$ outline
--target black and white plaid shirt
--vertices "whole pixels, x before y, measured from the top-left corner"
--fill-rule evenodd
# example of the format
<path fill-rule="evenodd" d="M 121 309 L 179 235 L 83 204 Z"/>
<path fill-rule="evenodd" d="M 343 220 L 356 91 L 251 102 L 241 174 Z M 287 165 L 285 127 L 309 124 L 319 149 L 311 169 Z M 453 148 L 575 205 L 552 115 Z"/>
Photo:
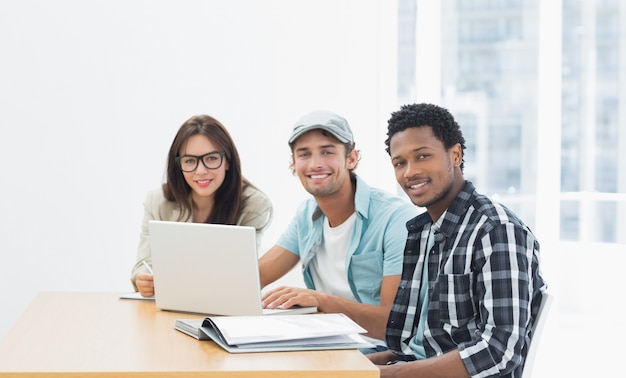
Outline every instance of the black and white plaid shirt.
<path fill-rule="evenodd" d="M 407 360 L 414 359 L 410 345 L 419 323 L 419 309 L 421 305 L 418 301 L 427 240 L 431 227 L 435 227 L 435 244 L 428 254 L 428 288 L 429 302 L 424 337 L 424 348 L 428 357 L 440 355 L 457 348 L 471 377 L 520 377 L 527 350 L 531 322 L 536 316 L 541 299 L 541 293 L 546 287 L 539 269 L 539 244 L 528 227 L 506 208 L 477 193 L 471 182 L 466 182 L 465 187 L 434 226 L 427 212 L 422 214 L 407 223 L 408 235 L 404 256 L 402 277 L 388 320 L 386 339 L 389 348 Z"/>

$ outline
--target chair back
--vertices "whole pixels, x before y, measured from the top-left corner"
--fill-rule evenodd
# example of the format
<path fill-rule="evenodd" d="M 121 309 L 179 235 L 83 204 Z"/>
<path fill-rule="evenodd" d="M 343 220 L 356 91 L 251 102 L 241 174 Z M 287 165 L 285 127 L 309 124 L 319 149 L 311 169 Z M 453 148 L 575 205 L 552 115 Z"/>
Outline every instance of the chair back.
<path fill-rule="evenodd" d="M 531 378 L 535 358 L 541 337 L 552 302 L 554 298 L 551 294 L 546 291 L 543 291 L 542 298 L 537 316 L 531 328 L 530 339 L 531 337 L 530 343 L 523 370 L 522 378 Z"/>

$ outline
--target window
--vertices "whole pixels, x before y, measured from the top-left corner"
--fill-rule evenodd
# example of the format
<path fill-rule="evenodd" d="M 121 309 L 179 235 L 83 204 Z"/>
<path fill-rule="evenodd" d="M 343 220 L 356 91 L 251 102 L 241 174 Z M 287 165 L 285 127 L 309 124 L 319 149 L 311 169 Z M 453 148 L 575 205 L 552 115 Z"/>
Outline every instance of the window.
<path fill-rule="evenodd" d="M 626 152 L 626 91 L 624 83 L 626 54 L 621 47 L 626 36 L 626 13 L 619 7 L 626 7 L 622 2 L 608 0 L 593 2 L 562 0 L 559 12 L 563 21 L 561 29 L 546 31 L 560 35 L 561 52 L 560 81 L 554 93 L 561 93 L 561 99 L 547 96 L 548 102 L 538 103 L 538 94 L 547 84 L 539 82 L 539 71 L 550 61 L 540 55 L 540 37 L 546 37 L 545 30 L 539 31 L 541 5 L 539 1 L 478 1 L 446 0 L 441 2 L 441 18 L 417 17 L 433 23 L 429 25 L 415 25 L 416 18 L 412 12 L 420 12 L 422 0 L 400 0 L 398 9 L 402 27 L 399 38 L 399 98 L 404 99 L 416 93 L 415 70 L 438 72 L 431 64 L 441 63 L 441 103 L 457 117 L 468 140 L 466 175 L 483 193 L 495 195 L 512 208 L 524 209 L 523 219 L 532 227 L 543 214 L 537 203 L 538 189 L 537 181 L 556 177 L 539 177 L 540 164 L 560 168 L 559 192 L 547 194 L 560 198 L 559 239 L 626 244 Z M 436 53 L 442 56 L 441 60 L 422 57 L 416 48 L 414 33 L 440 29 L 442 43 Z M 550 143 L 542 145 L 561 150 L 559 162 L 540 159 L 538 137 L 548 138 Z M 560 123 L 542 124 L 539 115 L 539 107 L 560 107 Z M 403 36 L 402 31 L 410 31 L 410 36 Z"/>

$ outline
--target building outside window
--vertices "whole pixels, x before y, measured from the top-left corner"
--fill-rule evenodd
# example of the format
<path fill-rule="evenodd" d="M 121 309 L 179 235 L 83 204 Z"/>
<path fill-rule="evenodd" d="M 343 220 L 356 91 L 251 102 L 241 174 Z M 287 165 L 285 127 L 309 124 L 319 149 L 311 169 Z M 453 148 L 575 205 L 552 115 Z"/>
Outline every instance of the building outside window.
<path fill-rule="evenodd" d="M 560 106 L 561 124 L 541 124 L 538 115 L 539 72 L 542 61 L 539 52 L 540 39 L 539 22 L 541 9 L 539 0 L 521 1 L 477 1 L 441 0 L 440 18 L 418 17 L 425 1 L 415 0 L 398 0 L 398 104 L 420 101 L 416 70 L 429 70 L 430 55 L 420 53 L 416 45 L 416 34 L 439 28 L 441 39 L 436 53 L 440 54 L 440 81 L 441 90 L 439 102 L 450 110 L 459 121 L 468 140 L 466 175 L 482 192 L 494 196 L 517 212 L 533 228 L 539 216 L 536 204 L 540 164 L 559 166 L 559 208 L 559 240 L 626 244 L 626 117 L 626 71 L 624 47 L 626 43 L 626 4 L 617 0 L 590 1 L 561 0 L 562 29 L 555 31 L 561 35 L 560 98 L 545 106 Z M 537 137 L 558 136 L 550 139 L 550 147 L 560 149 L 560 161 L 539 160 Z M 431 25 L 418 25 L 417 19 L 433 21 Z"/>

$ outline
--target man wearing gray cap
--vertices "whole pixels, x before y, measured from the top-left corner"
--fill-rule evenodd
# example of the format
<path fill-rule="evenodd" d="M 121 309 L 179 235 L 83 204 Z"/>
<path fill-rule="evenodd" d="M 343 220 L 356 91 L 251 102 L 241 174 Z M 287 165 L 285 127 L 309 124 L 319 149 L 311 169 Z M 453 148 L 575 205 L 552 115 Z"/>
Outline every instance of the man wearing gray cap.
<path fill-rule="evenodd" d="M 261 285 L 266 286 L 283 276 L 299 263 L 302 263 L 304 280 L 307 288 L 280 287 L 265 293 L 263 303 L 266 308 L 300 306 L 316 306 L 321 312 L 346 314 L 368 331 L 368 335 L 379 348 L 385 348 L 384 339 L 387 319 L 400 280 L 407 222 L 418 214 L 418 210 L 407 201 L 378 189 L 369 187 L 354 171 L 359 160 L 352 132 L 346 120 L 338 115 L 327 111 L 315 111 L 304 116 L 295 123 L 289 143 L 292 153 L 292 170 L 299 178 L 303 186 L 312 196 L 299 207 L 293 220 L 275 245 L 259 259 Z"/>

